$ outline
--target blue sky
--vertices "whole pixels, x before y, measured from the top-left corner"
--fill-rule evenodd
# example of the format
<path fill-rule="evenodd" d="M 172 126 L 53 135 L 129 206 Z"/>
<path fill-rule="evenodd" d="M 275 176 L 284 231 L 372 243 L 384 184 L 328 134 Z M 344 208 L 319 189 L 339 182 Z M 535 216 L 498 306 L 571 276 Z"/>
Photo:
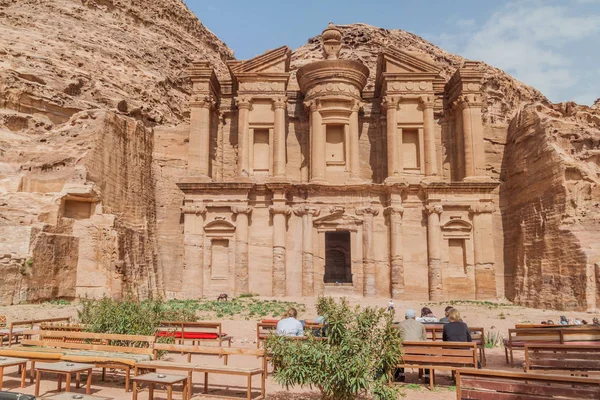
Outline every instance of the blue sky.
<path fill-rule="evenodd" d="M 539 89 L 554 102 L 573 100 L 588 105 L 600 97 L 600 0 L 514 0 L 510 1 L 466 0 L 370 0 L 304 0 L 300 1 L 270 0 L 249 1 L 245 0 L 210 1 L 206 0 L 184 0 L 201 21 L 233 50 L 238 59 L 250 58 L 272 48 L 286 44 L 293 49 L 302 45 L 311 37 L 318 35 L 331 20 L 337 24 L 364 23 L 389 29 L 401 29 L 419 35 L 445 50 L 471 59 L 484 61 L 504 70 L 518 79 Z"/>

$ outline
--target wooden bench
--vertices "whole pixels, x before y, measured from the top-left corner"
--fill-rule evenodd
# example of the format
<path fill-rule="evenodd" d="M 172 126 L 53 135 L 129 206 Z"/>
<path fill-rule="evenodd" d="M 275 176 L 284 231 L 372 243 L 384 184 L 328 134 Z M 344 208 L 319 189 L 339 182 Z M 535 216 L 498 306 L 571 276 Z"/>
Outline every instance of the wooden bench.
<path fill-rule="evenodd" d="M 87 325 L 83 324 L 59 323 L 44 323 L 39 324 L 39 330 L 58 331 L 68 331 L 81 332 L 86 331 Z"/>
<path fill-rule="evenodd" d="M 480 327 L 468 327 L 473 342 L 477 344 L 479 351 L 479 355 L 480 361 L 483 367 L 487 366 L 486 365 L 485 344 L 485 332 L 484 328 Z M 444 324 L 424 324 L 426 331 L 428 340 L 437 341 L 443 341 L 443 328 Z"/>
<path fill-rule="evenodd" d="M 191 341 L 192 345 L 199 344 L 204 341 L 213 341 L 219 344 L 217 346 L 222 346 L 224 342 L 227 342 L 229 347 L 231 347 L 232 336 L 224 334 L 222 330 L 222 324 L 219 322 L 212 322 L 202 321 L 196 322 L 174 321 L 165 321 L 160 323 L 161 326 L 156 330 L 156 337 L 173 337 L 180 345 L 184 345 L 186 341 Z"/>
<path fill-rule="evenodd" d="M 247 376 L 247 398 L 251 399 L 251 381 L 253 376 L 257 375 L 261 375 L 261 398 L 265 396 L 265 385 L 267 366 L 267 359 L 264 350 L 257 349 L 222 347 L 194 346 L 172 344 L 154 343 L 154 348 L 155 354 L 162 351 L 187 354 L 187 362 L 151 361 L 140 362 L 136 364 L 136 375 L 139 369 L 149 369 L 151 370 L 162 369 L 178 371 L 184 371 L 188 373 L 188 384 L 190 397 L 192 392 L 192 372 L 199 372 L 204 373 L 204 393 L 208 392 L 208 374 L 211 373 L 230 375 Z M 248 368 L 234 367 L 227 365 L 227 360 L 223 366 L 217 366 L 201 364 L 192 360 L 192 354 L 201 355 L 221 355 L 226 360 L 231 356 L 249 356 L 262 358 L 261 367 Z"/>
<path fill-rule="evenodd" d="M 0 326 L 0 347 L 2 347 L 5 338 L 8 338 L 8 346 L 11 346 L 13 344 L 18 344 L 20 339 L 23 335 L 25 328 L 32 329 L 36 326 L 44 323 L 65 322 L 70 322 L 70 317 L 60 317 L 56 318 L 52 318 L 29 320 L 17 321 L 11 322 L 8 328 L 6 328 L 6 321 L 4 318 L 4 326 Z"/>
<path fill-rule="evenodd" d="M 403 354 L 402 359 L 403 364 L 399 367 L 407 368 L 430 369 L 430 390 L 434 389 L 435 370 L 448 370 L 453 371 L 459 368 L 464 368 L 468 367 L 477 368 L 477 344 L 473 342 L 440 342 L 404 341 L 402 347 Z"/>
<path fill-rule="evenodd" d="M 563 327 L 557 326 L 550 328 L 542 328 L 520 329 L 522 328 L 509 329 L 508 334 L 508 338 L 504 340 L 506 362 L 510 364 L 514 368 L 514 357 L 513 353 L 514 349 L 524 349 L 526 345 L 533 344 L 550 344 L 554 345 L 563 344 L 579 344 L 592 345 L 596 344 L 600 345 L 600 327 L 582 327 L 579 325 L 574 327 Z"/>
<path fill-rule="evenodd" d="M 256 344 L 258 350 L 261 344 L 268 336 L 276 331 L 277 322 L 273 321 L 269 321 L 267 322 L 263 321 L 257 323 L 257 327 L 256 329 L 257 335 Z M 307 321 L 304 328 L 306 332 L 306 330 L 310 330 L 315 331 L 324 329 L 324 324 L 313 322 Z"/>
<path fill-rule="evenodd" d="M 125 371 L 126 381 L 126 391 L 129 391 L 130 383 L 130 372 L 138 361 L 152 360 L 154 352 L 153 347 L 155 336 L 106 334 L 83 332 L 59 331 L 25 331 L 20 345 L 5 349 L 0 349 L 0 355 L 27 358 L 32 362 L 32 371 L 34 370 L 36 361 L 64 361 L 92 363 L 98 368 L 102 368 L 102 379 L 105 379 L 106 368 L 119 369 Z"/>
<path fill-rule="evenodd" d="M 559 345 L 537 344 L 529 344 L 525 346 L 525 372 L 535 371 L 538 372 L 547 372 L 555 374 L 572 374 L 587 375 L 591 372 L 597 373 L 600 372 L 600 345 L 581 345 L 567 344 Z"/>
<path fill-rule="evenodd" d="M 471 369 L 458 369 L 456 373 L 456 392 L 458 400 L 466 399 L 471 400 L 533 400 L 554 398 L 578 400 L 587 399 L 600 399 L 600 380 L 587 378 L 553 375 L 525 373 Z"/>

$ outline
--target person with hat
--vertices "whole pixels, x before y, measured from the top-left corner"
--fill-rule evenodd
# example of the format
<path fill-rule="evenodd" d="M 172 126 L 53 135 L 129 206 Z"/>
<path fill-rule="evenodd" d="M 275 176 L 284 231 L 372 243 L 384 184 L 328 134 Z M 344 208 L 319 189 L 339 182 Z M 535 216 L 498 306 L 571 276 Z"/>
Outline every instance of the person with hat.
<path fill-rule="evenodd" d="M 408 309 L 405 313 L 405 320 L 394 324 L 394 327 L 398 330 L 403 342 L 406 341 L 426 341 L 427 339 L 425 327 L 421 322 L 416 321 L 416 314 L 414 310 Z M 404 381 L 405 377 L 404 372 L 404 368 L 397 368 L 394 375 L 395 381 Z M 429 371 L 425 370 L 424 379 L 427 381 L 429 377 Z"/>

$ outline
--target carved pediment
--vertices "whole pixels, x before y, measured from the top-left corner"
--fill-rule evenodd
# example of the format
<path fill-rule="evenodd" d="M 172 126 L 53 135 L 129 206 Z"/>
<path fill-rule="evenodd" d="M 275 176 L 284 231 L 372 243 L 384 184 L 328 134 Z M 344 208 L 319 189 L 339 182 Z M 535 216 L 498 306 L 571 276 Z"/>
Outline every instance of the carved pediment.
<path fill-rule="evenodd" d="M 437 64 L 426 55 L 422 55 L 417 53 L 412 53 L 401 50 L 394 47 L 389 47 L 379 54 L 378 67 L 378 72 L 385 73 L 427 73 L 437 75 L 440 73 L 441 69 Z"/>
<path fill-rule="evenodd" d="M 442 230 L 444 231 L 465 232 L 470 232 L 472 228 L 472 225 L 468 222 L 464 220 L 460 219 L 452 219 L 442 226 Z"/>
<path fill-rule="evenodd" d="M 210 232 L 232 232 L 236 230 L 235 225 L 228 221 L 226 220 L 216 219 L 212 221 L 207 223 L 204 227 L 205 232 L 209 233 Z"/>
<path fill-rule="evenodd" d="M 356 228 L 356 226 L 363 224 L 363 220 L 354 216 L 349 215 L 341 213 L 333 213 L 328 215 L 318 218 L 313 221 L 314 226 L 318 228 L 341 228 L 352 229 L 352 227 Z"/>
<path fill-rule="evenodd" d="M 286 45 L 278 48 L 268 51 L 261 55 L 255 57 L 251 59 L 239 62 L 239 61 L 227 63 L 232 75 L 238 76 L 242 74 L 278 73 L 288 73 L 291 55 L 291 51 Z"/>

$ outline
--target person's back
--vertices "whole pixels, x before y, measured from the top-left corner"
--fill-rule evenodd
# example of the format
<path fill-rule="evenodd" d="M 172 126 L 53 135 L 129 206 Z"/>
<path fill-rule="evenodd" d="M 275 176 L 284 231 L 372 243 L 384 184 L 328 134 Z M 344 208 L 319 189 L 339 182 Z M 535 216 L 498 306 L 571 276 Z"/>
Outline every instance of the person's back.
<path fill-rule="evenodd" d="M 286 314 L 287 318 L 282 319 L 277 323 L 276 330 L 278 335 L 283 336 L 304 336 L 304 329 L 302 323 L 296 319 L 297 315 L 297 311 L 293 308 L 290 308 Z"/>
<path fill-rule="evenodd" d="M 452 309 L 449 313 L 448 317 L 450 322 L 444 324 L 443 331 L 443 341 L 466 342 L 471 342 L 472 340 L 468 327 L 461 319 L 458 310 Z"/>
<path fill-rule="evenodd" d="M 426 341 L 426 331 L 424 325 L 412 318 L 409 318 L 397 324 L 397 329 L 400 331 L 403 341 Z"/>

